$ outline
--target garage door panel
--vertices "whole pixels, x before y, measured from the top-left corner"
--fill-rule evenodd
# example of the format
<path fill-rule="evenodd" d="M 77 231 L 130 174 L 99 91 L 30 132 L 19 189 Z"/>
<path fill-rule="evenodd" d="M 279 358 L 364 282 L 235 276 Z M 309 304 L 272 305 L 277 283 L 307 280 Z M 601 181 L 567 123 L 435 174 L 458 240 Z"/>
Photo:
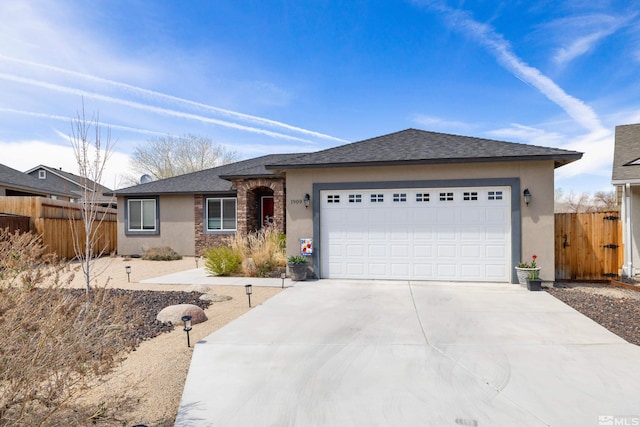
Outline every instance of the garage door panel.
<path fill-rule="evenodd" d="M 391 252 L 390 254 L 392 258 L 400 258 L 398 257 L 406 258 L 410 257 L 411 253 L 410 247 L 407 245 L 391 245 Z"/>
<path fill-rule="evenodd" d="M 461 251 L 460 252 L 460 256 L 466 259 L 481 259 L 484 252 L 484 248 L 478 245 L 465 245 L 460 247 Z"/>
<path fill-rule="evenodd" d="M 348 278 L 485 281 L 510 281 L 511 230 L 510 191 L 508 187 L 479 188 L 357 190 L 321 191 L 320 231 L 321 235 L 319 252 L 321 263 L 321 277 Z M 331 204 L 328 196 L 333 195 Z M 358 195 L 360 202 L 355 202 Z"/>
<path fill-rule="evenodd" d="M 381 257 L 386 257 L 388 256 L 387 249 L 387 245 L 385 244 L 382 245 L 378 244 L 371 244 L 368 246 L 369 250 L 368 254 L 370 258 Z"/>

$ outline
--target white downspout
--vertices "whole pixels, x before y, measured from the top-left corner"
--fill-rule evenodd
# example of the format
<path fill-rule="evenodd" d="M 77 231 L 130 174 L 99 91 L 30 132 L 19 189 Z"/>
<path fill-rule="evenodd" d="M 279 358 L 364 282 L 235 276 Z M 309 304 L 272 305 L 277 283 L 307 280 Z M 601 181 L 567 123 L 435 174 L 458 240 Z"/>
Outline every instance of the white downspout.
<path fill-rule="evenodd" d="M 625 233 L 626 237 L 625 252 L 626 267 L 623 273 L 628 277 L 634 277 L 633 260 L 633 245 L 634 243 L 632 237 L 632 202 L 631 187 L 630 183 L 626 183 L 624 189 L 625 209 L 624 213 L 625 217 Z"/>

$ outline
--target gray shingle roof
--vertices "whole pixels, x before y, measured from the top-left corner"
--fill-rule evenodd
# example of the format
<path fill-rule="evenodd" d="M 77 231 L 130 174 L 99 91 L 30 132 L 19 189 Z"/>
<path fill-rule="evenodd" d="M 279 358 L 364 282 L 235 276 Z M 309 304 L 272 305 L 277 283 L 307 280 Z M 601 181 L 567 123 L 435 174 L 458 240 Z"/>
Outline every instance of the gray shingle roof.
<path fill-rule="evenodd" d="M 0 163 L 0 185 L 20 191 L 29 192 L 46 195 L 70 196 L 70 194 L 60 190 L 32 176 L 14 169 Z"/>
<path fill-rule="evenodd" d="M 582 153 L 574 151 L 464 136 L 439 133 L 413 129 L 402 131 L 295 157 L 285 162 L 267 164 L 268 169 L 328 167 L 403 164 L 425 164 L 540 160 L 553 160 L 556 168 L 582 158 Z"/>
<path fill-rule="evenodd" d="M 621 125 L 615 128 L 615 143 L 613 164 L 612 177 L 614 184 L 635 181 L 640 181 L 640 164 L 628 164 L 640 159 L 640 124 Z"/>
<path fill-rule="evenodd" d="M 228 164 L 217 167 L 138 185 L 113 191 L 117 195 L 173 194 L 204 194 L 229 192 L 234 193 L 231 182 L 220 177 L 251 177 L 276 176 L 265 168 L 265 164 L 285 162 L 291 157 L 296 157 L 300 154 L 273 154 Z"/>

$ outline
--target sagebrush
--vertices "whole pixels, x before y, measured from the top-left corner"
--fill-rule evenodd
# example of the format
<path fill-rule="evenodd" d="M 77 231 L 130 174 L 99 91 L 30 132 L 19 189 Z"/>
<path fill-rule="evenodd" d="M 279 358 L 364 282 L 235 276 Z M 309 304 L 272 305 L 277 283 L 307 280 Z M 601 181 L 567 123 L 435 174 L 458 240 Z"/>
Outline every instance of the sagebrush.
<path fill-rule="evenodd" d="M 163 261 L 179 260 L 183 257 L 170 247 L 166 246 L 164 247 L 157 247 L 146 249 L 143 252 L 142 259 L 146 260 Z"/>

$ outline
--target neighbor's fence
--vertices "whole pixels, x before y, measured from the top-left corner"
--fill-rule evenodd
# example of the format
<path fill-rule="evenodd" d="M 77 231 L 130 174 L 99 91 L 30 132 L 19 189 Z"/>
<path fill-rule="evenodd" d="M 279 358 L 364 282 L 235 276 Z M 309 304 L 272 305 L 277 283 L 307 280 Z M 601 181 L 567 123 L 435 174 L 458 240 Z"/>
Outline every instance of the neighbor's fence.
<path fill-rule="evenodd" d="M 47 247 L 47 252 L 57 254 L 60 258 L 69 259 L 75 258 L 75 252 L 73 248 L 73 228 L 77 228 L 79 241 L 84 243 L 85 235 L 82 219 L 82 209 L 80 204 L 39 197 L 28 197 L 6 196 L 0 198 L 0 212 L 29 217 L 29 230 L 42 235 L 43 244 Z M 108 253 L 115 252 L 117 248 L 117 210 L 112 208 L 98 208 L 98 218 L 104 217 L 103 222 L 98 225 L 98 220 L 95 224 L 98 228 L 96 241 L 93 249 L 95 253 L 103 252 Z"/>
<path fill-rule="evenodd" d="M 555 214 L 555 280 L 576 281 L 594 280 L 601 281 L 615 279 L 619 274 L 623 262 L 622 230 L 619 212 L 599 212 L 595 213 L 567 213 Z"/>
<path fill-rule="evenodd" d="M 20 232 L 30 232 L 30 218 L 26 216 L 11 214 L 4 213 L 0 213 L 0 230 L 8 229 L 9 233 Z"/>

